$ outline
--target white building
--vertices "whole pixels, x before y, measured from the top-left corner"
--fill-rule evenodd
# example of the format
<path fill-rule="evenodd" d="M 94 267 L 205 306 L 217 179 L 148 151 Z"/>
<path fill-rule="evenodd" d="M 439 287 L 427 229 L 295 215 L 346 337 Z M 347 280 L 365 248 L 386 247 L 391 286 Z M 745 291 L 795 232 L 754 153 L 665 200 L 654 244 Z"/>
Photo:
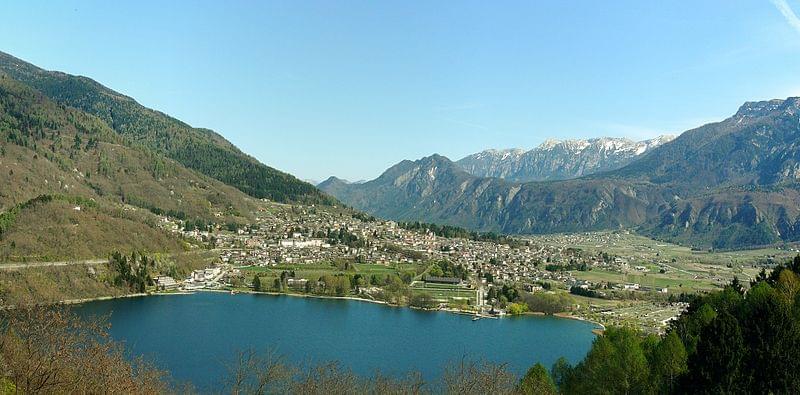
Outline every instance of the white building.
<path fill-rule="evenodd" d="M 172 277 L 168 276 L 158 276 L 156 279 L 156 283 L 157 289 L 161 290 L 165 290 L 176 289 L 179 285 Z"/>
<path fill-rule="evenodd" d="M 279 242 L 281 247 L 292 248 L 302 248 L 323 247 L 323 240 L 319 239 L 298 240 L 296 239 L 284 239 Z"/>

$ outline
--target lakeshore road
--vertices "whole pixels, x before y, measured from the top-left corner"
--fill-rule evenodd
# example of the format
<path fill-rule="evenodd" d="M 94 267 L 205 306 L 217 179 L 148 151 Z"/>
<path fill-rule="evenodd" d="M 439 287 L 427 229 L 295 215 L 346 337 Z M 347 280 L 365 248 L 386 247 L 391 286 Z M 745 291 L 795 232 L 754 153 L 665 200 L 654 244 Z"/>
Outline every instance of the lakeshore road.
<path fill-rule="evenodd" d="M 103 264 L 108 263 L 108 259 L 92 259 L 90 260 L 55 261 L 51 262 L 31 262 L 9 263 L 4 263 L 0 264 L 0 270 L 23 269 L 41 267 L 55 267 L 62 266 Z"/>
<path fill-rule="evenodd" d="M 107 264 L 110 260 L 107 258 L 103 258 L 101 259 L 86 259 L 82 260 L 78 259 L 74 260 L 50 261 L 12 262 L 14 263 L 6 262 L 4 263 L 0 262 L 0 270 L 5 270 L 20 269 L 42 267 L 57 267 L 62 266 L 85 265 Z M 167 253 L 161 255 L 171 256 L 191 254 L 206 252 L 216 253 L 222 250 L 214 249 L 212 250 L 203 250 L 175 253 Z"/>

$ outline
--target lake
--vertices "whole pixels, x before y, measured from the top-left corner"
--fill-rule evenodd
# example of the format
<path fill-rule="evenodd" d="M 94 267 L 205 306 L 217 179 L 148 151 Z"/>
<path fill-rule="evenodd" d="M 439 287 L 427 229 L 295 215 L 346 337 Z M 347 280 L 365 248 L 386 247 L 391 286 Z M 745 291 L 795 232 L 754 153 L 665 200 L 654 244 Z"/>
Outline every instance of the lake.
<path fill-rule="evenodd" d="M 75 306 L 81 316 L 110 315 L 111 337 L 123 342 L 131 354 L 144 356 L 170 372 L 176 381 L 189 381 L 202 391 L 218 390 L 237 351 L 252 348 L 258 350 L 272 349 L 285 356 L 287 361 L 298 365 L 337 361 L 361 375 L 372 376 L 379 369 L 381 373 L 400 376 L 412 370 L 421 372 L 426 380 L 434 380 L 440 376 L 445 365 L 466 358 L 507 364 L 510 370 L 520 375 L 538 361 L 548 367 L 562 355 L 573 363 L 583 359 L 595 337 L 591 330 L 597 326 L 588 322 L 550 317 L 530 316 L 472 321 L 471 317 L 444 312 L 431 312 L 387 306 L 366 302 L 285 296 L 201 292 L 189 295 L 170 295 L 97 301 Z"/>

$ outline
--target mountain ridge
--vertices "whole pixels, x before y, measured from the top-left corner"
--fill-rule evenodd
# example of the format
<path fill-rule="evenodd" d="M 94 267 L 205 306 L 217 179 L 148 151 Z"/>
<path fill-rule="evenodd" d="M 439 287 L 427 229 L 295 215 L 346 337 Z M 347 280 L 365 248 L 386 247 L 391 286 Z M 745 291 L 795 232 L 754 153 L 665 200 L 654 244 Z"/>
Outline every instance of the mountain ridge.
<path fill-rule="evenodd" d="M 434 155 L 415 161 L 403 161 L 392 167 L 376 179 L 360 185 L 339 185 L 333 194 L 346 203 L 375 215 L 397 220 L 437 222 L 478 230 L 511 233 L 546 233 L 628 228 L 636 229 L 646 235 L 700 247 L 733 248 L 800 240 L 800 192 L 800 98 L 746 103 L 732 117 L 687 131 L 671 141 L 660 145 L 622 168 L 571 179 L 518 183 L 495 178 L 473 176 L 446 158 Z"/>
<path fill-rule="evenodd" d="M 503 178 L 515 182 L 523 182 L 570 179 L 605 171 L 621 168 L 652 149 L 672 140 L 675 136 L 663 135 L 652 139 L 636 141 L 625 138 L 602 137 L 596 138 L 559 140 L 547 139 L 534 149 L 526 150 L 518 148 L 504 149 L 489 149 L 464 157 L 454 163 L 474 176 Z"/>

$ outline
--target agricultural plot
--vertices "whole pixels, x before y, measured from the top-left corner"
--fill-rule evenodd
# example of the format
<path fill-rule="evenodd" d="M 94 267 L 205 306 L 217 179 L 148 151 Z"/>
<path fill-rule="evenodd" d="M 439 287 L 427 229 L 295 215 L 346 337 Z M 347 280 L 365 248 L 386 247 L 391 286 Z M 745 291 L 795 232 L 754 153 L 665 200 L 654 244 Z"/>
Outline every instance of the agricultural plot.
<path fill-rule="evenodd" d="M 705 291 L 718 288 L 731 281 L 734 276 L 745 282 L 754 278 L 762 268 L 786 261 L 798 253 L 796 246 L 775 247 L 736 251 L 701 251 L 661 241 L 654 240 L 625 231 L 616 232 L 593 232 L 589 233 L 535 236 L 528 238 L 535 243 L 556 246 L 569 246 L 594 254 L 604 253 L 621 258 L 628 264 L 629 269 L 616 271 L 594 270 L 584 272 L 576 271 L 570 272 L 578 279 L 619 283 L 637 283 L 643 286 L 658 288 L 666 287 L 679 292 Z M 648 272 L 635 271 L 634 266 L 645 266 Z"/>

